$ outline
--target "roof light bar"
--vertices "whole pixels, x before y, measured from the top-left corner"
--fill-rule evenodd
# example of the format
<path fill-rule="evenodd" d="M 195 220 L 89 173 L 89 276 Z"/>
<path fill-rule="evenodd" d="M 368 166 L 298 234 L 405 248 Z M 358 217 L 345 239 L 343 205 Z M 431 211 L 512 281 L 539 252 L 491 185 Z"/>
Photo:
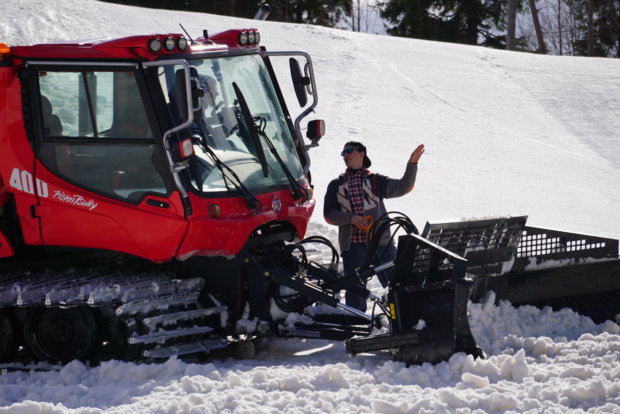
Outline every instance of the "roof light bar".
<path fill-rule="evenodd" d="M 260 41 L 260 32 L 253 30 L 245 30 L 240 32 L 239 32 L 237 40 L 240 46 L 253 46 L 257 45 Z"/>
<path fill-rule="evenodd" d="M 163 35 L 158 35 L 161 37 L 155 37 L 148 40 L 147 44 L 148 50 L 152 53 L 161 53 L 162 49 L 167 52 L 172 52 L 176 50 L 183 51 L 187 50 L 189 46 L 188 42 L 186 38 L 182 36 L 170 36 L 170 35 L 163 37 Z"/>

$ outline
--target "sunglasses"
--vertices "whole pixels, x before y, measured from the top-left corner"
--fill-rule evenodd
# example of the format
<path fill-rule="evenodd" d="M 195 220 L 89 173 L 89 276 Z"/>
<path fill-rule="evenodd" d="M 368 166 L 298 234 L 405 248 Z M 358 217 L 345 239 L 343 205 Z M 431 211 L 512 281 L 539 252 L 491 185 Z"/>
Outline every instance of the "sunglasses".
<path fill-rule="evenodd" d="M 344 156 L 346 154 L 350 154 L 355 151 L 358 152 L 359 152 L 358 150 L 352 147 L 347 147 L 341 152 L 341 156 Z"/>

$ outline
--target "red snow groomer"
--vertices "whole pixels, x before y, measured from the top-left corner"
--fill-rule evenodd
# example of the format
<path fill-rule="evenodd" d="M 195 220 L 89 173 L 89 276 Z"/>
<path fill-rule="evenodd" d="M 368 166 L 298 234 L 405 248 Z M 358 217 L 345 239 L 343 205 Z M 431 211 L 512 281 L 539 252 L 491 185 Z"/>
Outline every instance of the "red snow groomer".
<path fill-rule="evenodd" d="M 396 262 L 373 267 L 370 262 L 351 276 L 338 274 L 338 255 L 328 241 L 318 236 L 303 240 L 314 205 L 308 149 L 317 145 L 325 127 L 321 120 L 309 121 L 305 141 L 299 123 L 317 106 L 317 95 L 311 58 L 304 52 L 269 52 L 260 45 L 260 32 L 247 28 L 194 39 L 178 34 L 145 35 L 116 39 L 8 47 L 0 44 L 0 307 L 0 360 L 12 362 L 121 359 L 128 360 L 156 360 L 175 355 L 200 355 L 227 350 L 258 337 L 277 335 L 347 340 L 349 353 L 391 349 L 394 358 L 410 363 L 443 360 L 456 351 L 478 352 L 467 323 L 467 302 L 471 295 L 478 299 L 490 289 L 521 304 L 580 293 L 608 293 L 618 289 L 617 241 L 527 228 L 522 218 L 432 225 L 420 237 L 408 218 L 389 216 L 375 222 L 372 233 L 403 229 Z M 287 56 L 301 113 L 293 120 L 286 105 L 270 60 Z M 385 298 L 374 298 L 361 282 L 378 270 L 395 265 L 395 277 Z M 345 289 L 375 302 L 371 316 L 342 304 L 338 297 Z M 331 264 L 313 262 L 311 243 L 333 252 Z M 530 248 L 534 240 L 545 240 L 546 251 Z M 292 313 L 304 314 L 302 318 L 286 318 Z"/>

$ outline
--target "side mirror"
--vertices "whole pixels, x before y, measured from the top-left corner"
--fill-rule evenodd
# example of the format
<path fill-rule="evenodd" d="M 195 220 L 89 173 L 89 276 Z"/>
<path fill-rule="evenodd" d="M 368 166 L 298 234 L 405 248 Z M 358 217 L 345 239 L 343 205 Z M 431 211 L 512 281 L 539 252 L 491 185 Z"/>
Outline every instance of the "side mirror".
<path fill-rule="evenodd" d="M 299 63 L 296 59 L 290 57 L 289 61 L 292 79 L 295 92 L 299 103 L 301 107 L 306 106 L 307 102 L 306 86 L 310 84 L 310 78 L 306 76 L 303 76 L 300 68 Z"/>
<path fill-rule="evenodd" d="M 307 132 L 306 135 L 311 141 L 315 142 L 319 140 L 325 133 L 325 124 L 324 120 L 312 120 L 308 122 Z"/>

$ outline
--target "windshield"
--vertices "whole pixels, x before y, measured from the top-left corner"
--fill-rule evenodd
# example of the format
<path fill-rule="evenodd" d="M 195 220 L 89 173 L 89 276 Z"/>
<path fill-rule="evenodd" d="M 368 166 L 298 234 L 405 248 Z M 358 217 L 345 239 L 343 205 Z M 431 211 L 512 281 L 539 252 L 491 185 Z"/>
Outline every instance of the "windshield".
<path fill-rule="evenodd" d="M 300 179 L 303 173 L 283 111 L 277 99 L 275 91 L 260 55 L 245 55 L 231 57 L 188 60 L 189 65 L 196 69 L 202 93 L 199 111 L 195 112 L 194 121 L 191 127 L 193 135 L 200 138 L 194 140 L 195 152 L 198 157 L 191 171 L 193 185 L 202 192 L 218 192 L 230 190 L 230 171 L 217 167 L 217 159 L 229 167 L 249 190 L 259 191 L 275 185 L 289 185 L 284 169 L 269 148 L 268 139 L 295 180 Z M 159 77 L 172 108 L 177 108 L 176 103 L 183 99 L 177 94 L 176 73 L 182 70 L 181 66 L 169 66 L 162 69 Z M 184 117 L 174 113 L 177 123 L 182 123 Z M 246 117 L 243 113 L 243 99 L 247 104 Z M 259 133 L 253 136 L 249 131 L 254 127 Z"/>

